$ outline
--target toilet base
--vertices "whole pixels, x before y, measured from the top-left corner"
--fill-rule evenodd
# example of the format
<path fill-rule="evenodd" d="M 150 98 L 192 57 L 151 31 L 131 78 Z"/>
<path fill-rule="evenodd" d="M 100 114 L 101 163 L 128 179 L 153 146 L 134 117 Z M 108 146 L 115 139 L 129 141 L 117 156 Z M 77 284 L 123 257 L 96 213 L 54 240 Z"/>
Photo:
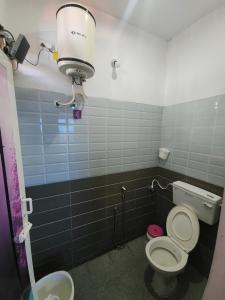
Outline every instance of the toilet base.
<path fill-rule="evenodd" d="M 166 276 L 158 272 L 154 272 L 154 274 L 152 280 L 151 285 L 154 291 L 158 296 L 162 297 L 166 297 L 171 295 L 176 291 L 177 285 L 177 277 L 175 276 Z"/>

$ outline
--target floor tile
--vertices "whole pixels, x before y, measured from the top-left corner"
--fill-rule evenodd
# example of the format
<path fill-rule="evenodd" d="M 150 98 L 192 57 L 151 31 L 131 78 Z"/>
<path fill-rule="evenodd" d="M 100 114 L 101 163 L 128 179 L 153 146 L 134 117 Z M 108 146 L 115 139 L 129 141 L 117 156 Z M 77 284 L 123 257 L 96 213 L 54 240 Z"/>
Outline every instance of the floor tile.
<path fill-rule="evenodd" d="M 115 267 L 110 259 L 108 254 L 104 254 L 86 263 L 86 266 L 89 273 L 89 275 L 92 281 L 98 287 L 111 280 L 115 277 L 117 276 L 117 271 L 116 273 Z"/>
<path fill-rule="evenodd" d="M 70 271 L 72 277 L 74 281 L 75 289 L 75 299 L 78 300 L 201 300 L 207 281 L 195 268 L 188 264 L 183 274 L 179 275 L 178 280 L 178 287 L 175 293 L 169 297 L 165 298 L 161 298 L 157 295 L 155 293 L 151 285 L 151 280 L 154 273 L 149 264 L 145 254 L 146 237 L 143 236 L 128 243 L 121 249 L 115 249 L 109 252 L 79 266 Z"/>

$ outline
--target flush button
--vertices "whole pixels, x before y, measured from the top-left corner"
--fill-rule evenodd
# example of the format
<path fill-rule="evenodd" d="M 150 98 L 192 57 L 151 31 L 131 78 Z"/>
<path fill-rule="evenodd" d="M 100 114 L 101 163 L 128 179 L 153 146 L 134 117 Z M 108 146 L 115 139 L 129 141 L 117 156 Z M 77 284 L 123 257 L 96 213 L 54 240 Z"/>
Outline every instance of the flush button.
<path fill-rule="evenodd" d="M 205 202 L 204 201 L 204 206 L 206 206 L 208 208 L 212 208 L 214 206 L 212 204 Z"/>

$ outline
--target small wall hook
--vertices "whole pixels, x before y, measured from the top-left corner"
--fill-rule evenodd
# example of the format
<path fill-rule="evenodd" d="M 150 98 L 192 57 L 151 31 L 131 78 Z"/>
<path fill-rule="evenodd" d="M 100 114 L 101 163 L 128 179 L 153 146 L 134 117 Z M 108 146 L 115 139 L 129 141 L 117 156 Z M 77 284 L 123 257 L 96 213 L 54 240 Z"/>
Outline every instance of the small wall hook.
<path fill-rule="evenodd" d="M 117 79 L 117 74 L 116 70 L 120 67 L 120 65 L 117 59 L 113 59 L 111 62 L 112 72 L 112 79 L 115 80 Z"/>
<path fill-rule="evenodd" d="M 113 59 L 111 62 L 111 64 L 112 68 L 116 69 L 120 67 L 120 65 L 117 59 Z"/>

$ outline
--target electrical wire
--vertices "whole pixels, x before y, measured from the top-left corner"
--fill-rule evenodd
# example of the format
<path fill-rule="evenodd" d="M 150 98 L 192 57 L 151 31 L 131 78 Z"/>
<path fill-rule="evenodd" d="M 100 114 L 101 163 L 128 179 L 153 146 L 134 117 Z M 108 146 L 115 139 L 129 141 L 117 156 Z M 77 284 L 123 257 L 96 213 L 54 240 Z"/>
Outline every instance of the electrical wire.
<path fill-rule="evenodd" d="M 13 70 L 16 71 L 18 70 L 18 61 L 16 61 L 16 68 Z"/>
<path fill-rule="evenodd" d="M 13 35 L 10 31 L 6 29 L 0 24 L 0 33 L 2 30 L 3 34 L 4 32 L 8 33 L 11 37 L 13 42 L 15 42 L 15 39 Z"/>
<path fill-rule="evenodd" d="M 9 30 L 4 29 L 2 30 L 10 34 L 13 40 L 14 43 L 15 41 L 15 39 L 13 35 Z"/>
<path fill-rule="evenodd" d="M 25 58 L 25 61 L 34 66 L 37 66 L 39 64 L 39 60 L 41 52 L 45 49 L 42 47 L 39 51 L 37 56 L 37 60 L 36 63 L 34 63 L 29 60 Z"/>
<path fill-rule="evenodd" d="M 169 186 L 173 184 L 171 183 L 167 184 L 165 187 L 161 186 L 161 185 L 157 179 L 153 179 L 151 186 L 152 191 L 154 188 L 154 183 L 158 183 L 157 184 L 160 188 L 160 189 L 164 190 L 168 189 Z"/>

